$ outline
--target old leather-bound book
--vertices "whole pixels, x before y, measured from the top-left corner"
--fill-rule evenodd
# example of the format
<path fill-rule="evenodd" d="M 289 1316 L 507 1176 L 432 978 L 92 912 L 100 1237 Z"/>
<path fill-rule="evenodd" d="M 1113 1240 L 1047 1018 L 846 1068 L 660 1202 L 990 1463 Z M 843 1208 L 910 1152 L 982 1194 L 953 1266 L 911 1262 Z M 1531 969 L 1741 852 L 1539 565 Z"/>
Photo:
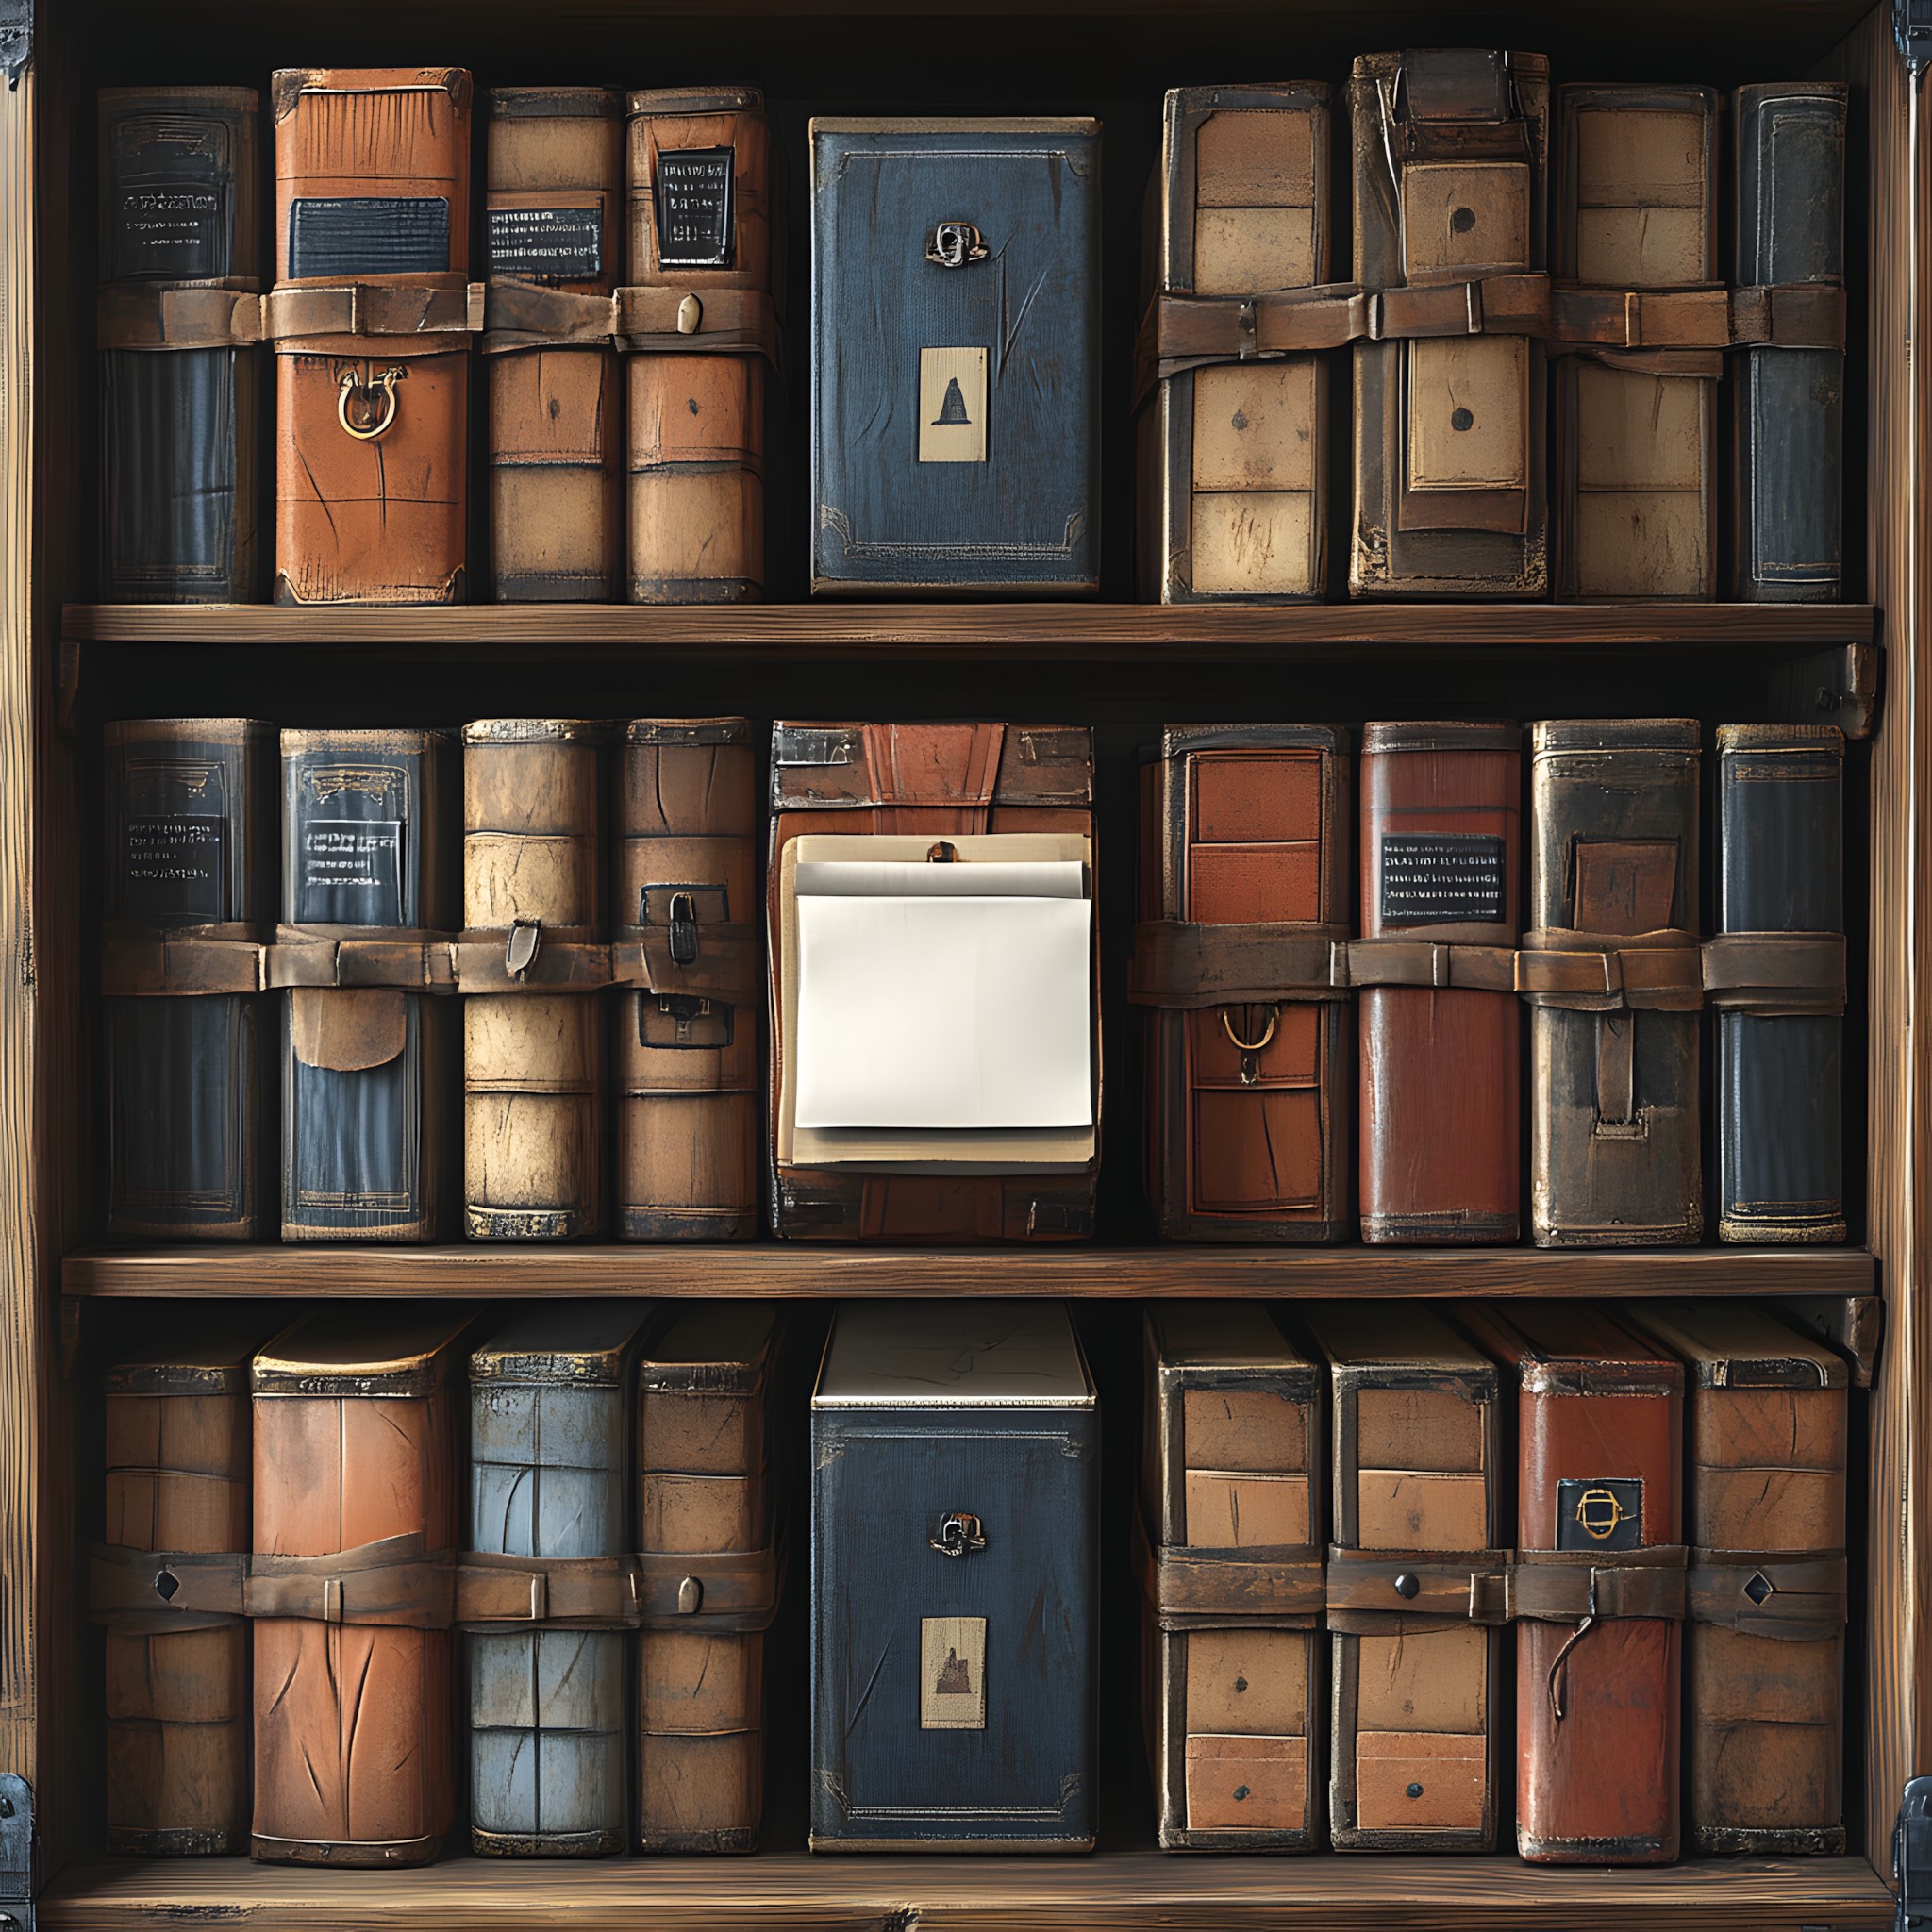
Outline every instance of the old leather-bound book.
<path fill-rule="evenodd" d="M 1644 349 L 1575 351 L 1557 359 L 1556 391 L 1559 551 L 1558 594 L 1566 597 L 1707 599 L 1715 596 L 1717 574 L 1717 380 L 1723 365 L 1717 350 Z M 1642 292 L 1707 286 L 1717 280 L 1717 95 L 1702 87 L 1572 85 L 1559 90 L 1559 202 L 1553 249 L 1559 276 L 1590 289 Z"/>
<path fill-rule="evenodd" d="M 1094 1845 L 1099 1413 L 1094 1385 L 1062 1304 L 937 1300 L 924 1303 L 850 1303 L 838 1313 L 811 1404 L 812 1849 L 819 1850 L 1085 1851 Z"/>
<path fill-rule="evenodd" d="M 1354 523 L 1349 588 L 1356 597 L 1430 596 L 1541 597 L 1548 591 L 1544 350 L 1531 334 L 1472 328 L 1416 340 L 1373 340 L 1355 343 Z M 1550 74 L 1544 56 L 1515 51 L 1426 48 L 1357 57 L 1349 88 L 1357 281 L 1374 291 L 1507 280 L 1546 269 Z M 1486 305 L 1472 294 L 1467 312 L 1480 318 Z"/>
<path fill-rule="evenodd" d="M 283 1041 L 283 1240 L 430 1240 L 436 1233 L 451 1170 L 452 1003 L 392 987 L 298 987 L 288 992 Z M 386 928 L 416 933 L 444 927 L 456 905 L 455 748 L 442 732 L 384 728 L 283 731 L 283 912 L 288 924 L 326 929 Z"/>
<path fill-rule="evenodd" d="M 778 1584 L 772 1459 L 773 1384 L 783 1339 L 779 1319 L 771 1302 L 710 1302 L 680 1311 L 647 1338 L 638 1371 L 639 1551 L 648 1577 L 646 1621 L 641 1642 L 638 1737 L 640 1844 L 644 1853 L 749 1852 L 757 1847 L 762 1807 L 764 1634 L 776 1610 Z"/>
<path fill-rule="evenodd" d="M 752 88 L 641 90 L 629 93 L 627 163 L 630 196 L 630 282 L 637 288 L 688 291 L 673 333 L 635 343 L 628 362 L 629 455 L 628 566 L 630 601 L 650 604 L 740 603 L 759 599 L 763 588 L 766 349 L 758 345 L 773 286 L 770 143 L 761 92 Z"/>
<path fill-rule="evenodd" d="M 220 1855 L 240 1852 L 246 1842 L 249 1792 L 249 1635 L 246 1624 L 233 1613 L 169 1613 L 158 1602 L 154 1614 L 112 1614 L 106 1635 L 107 1849 L 130 1856 Z M 242 1552 L 251 1537 L 249 1364 L 260 1339 L 258 1324 L 216 1319 L 163 1340 L 158 1335 L 118 1346 L 105 1374 L 107 1556 L 138 1562 L 138 1553 Z"/>
<path fill-rule="evenodd" d="M 514 991 L 464 997 L 465 1232 L 481 1239 L 580 1239 L 600 1231 L 603 1201 L 604 1003 L 594 990 Z M 525 973 L 542 974 L 544 948 L 603 938 L 603 724 L 571 720 L 499 719 L 475 722 L 463 727 L 464 927 L 473 944 L 503 948 L 512 984 Z"/>
<path fill-rule="evenodd" d="M 255 1614 L 255 1776 L 253 1857 L 269 1861 L 390 1868 L 433 1861 L 453 1821 L 450 1602 L 430 1558 L 454 1549 L 458 1521 L 460 1315 L 408 1313 L 351 1303 L 305 1318 L 263 1349 L 253 1365 L 256 1569 L 267 1558 L 317 1560 L 280 1563 L 287 1598 L 276 1614 Z"/>
<path fill-rule="evenodd" d="M 762 1076 L 758 1024 L 763 967 L 757 945 L 758 763 L 747 720 L 632 720 L 617 750 L 618 933 L 638 944 L 655 985 L 621 994 L 616 1005 L 617 1220 L 620 1236 L 631 1240 L 745 1238 L 757 1232 Z"/>
<path fill-rule="evenodd" d="M 1056 725 L 779 724 L 774 727 L 772 834 L 767 941 L 771 960 L 774 1231 L 788 1237 L 924 1241 L 1083 1239 L 1092 1232 L 1099 1102 L 1091 954 L 1093 752 L 1089 729 Z M 799 877 L 818 867 L 813 920 L 833 949 L 820 956 L 801 941 Z M 918 968 L 879 972 L 879 946 L 890 939 Z M 824 1002 L 801 985 L 801 963 L 824 961 Z M 976 865 L 1003 882 L 997 895 L 974 893 Z M 816 1110 L 800 1100 L 808 1066 L 824 1105 Z M 1050 1067 L 1054 1091 L 1041 1096 L 1036 1083 Z M 937 913 L 905 908 L 948 899 Z M 903 918 L 880 905 L 897 895 Z M 934 1077 L 942 1052 L 948 1079 Z"/>
<path fill-rule="evenodd" d="M 1336 1849 L 1426 1853 L 1495 1848 L 1503 1676 L 1500 1582 L 1508 1561 L 1501 1518 L 1498 1378 L 1494 1365 L 1424 1306 L 1322 1305 L 1305 1316 L 1331 1374 L 1334 1522 L 1327 1574 L 1327 1623 L 1333 1653 L 1329 1837 Z"/>
<path fill-rule="evenodd" d="M 1489 1304 L 1459 1307 L 1458 1318 L 1517 1387 L 1517 1563 L 1511 1591 L 1517 1628 L 1517 1851 L 1532 1862 L 1601 1864 L 1669 1863 L 1677 1857 L 1679 1834 L 1680 1622 L 1684 1602 L 1681 1491 L 1683 1372 L 1678 1363 L 1607 1315 L 1579 1304 Z"/>
<path fill-rule="evenodd" d="M 1170 604 L 1232 598 L 1273 601 L 1320 600 L 1325 590 L 1328 403 L 1327 365 L 1312 354 L 1207 362 L 1158 381 L 1139 417 L 1140 579 L 1142 598 Z M 1147 278 L 1154 292 L 1231 298 L 1328 281 L 1331 242 L 1329 90 L 1313 83 L 1174 89 L 1166 95 L 1162 156 L 1149 191 Z"/>
<path fill-rule="evenodd" d="M 1166 1239 L 1308 1242 L 1340 1240 L 1348 1210 L 1355 1016 L 1327 976 L 1331 943 L 1351 932 L 1353 805 L 1348 735 L 1326 725 L 1170 726 L 1142 774 L 1141 917 L 1129 996 L 1146 1007 L 1147 1184 Z M 1288 952 L 1307 957 L 1299 985 Z"/>
<path fill-rule="evenodd" d="M 1841 1357 L 1757 1308 L 1714 1302 L 1630 1306 L 1629 1320 L 1686 1363 L 1690 1562 L 1685 1722 L 1690 1849 L 1697 1852 L 1779 1856 L 1841 1853 L 1847 1844 L 1842 1811 L 1848 1368 Z"/>
<path fill-rule="evenodd" d="M 1533 725 L 1529 953 L 1556 956 L 1531 962 L 1531 1179 L 1534 1240 L 1541 1246 L 1694 1243 L 1703 1230 L 1699 1087 L 1702 978 L 1697 947 L 1700 730 L 1694 720 L 1542 722 Z"/>
<path fill-rule="evenodd" d="M 1091 594 L 1098 588 L 1100 124 L 1079 119 L 815 119 L 812 123 L 812 589 L 820 592 Z"/>
<path fill-rule="evenodd" d="M 470 1501 L 467 1549 L 491 1556 L 534 1558 L 586 1570 L 588 1559 L 619 1557 L 630 1547 L 633 1368 L 646 1310 L 637 1303 L 579 1301 L 515 1318 L 470 1354 Z M 590 1857 L 625 1851 L 630 1840 L 626 1773 L 627 1635 L 618 1616 L 555 1617 L 549 1591 L 535 1626 L 473 1628 L 468 1639 L 468 1724 L 471 1746 L 471 1848 L 478 1854 Z M 621 1607 L 615 1588 L 605 1609 Z"/>
<path fill-rule="evenodd" d="M 1726 531 L 1728 594 L 1740 602 L 1828 602 L 1842 595 L 1844 348 L 1763 345 L 1741 351 L 1727 373 L 1724 400 L 1729 425 L 1730 488 Z M 1738 287 L 1843 289 L 1846 90 L 1844 83 L 1813 82 L 1740 87 L 1730 101 L 1735 158 L 1731 275 Z"/>
<path fill-rule="evenodd" d="M 1320 1634 L 1321 1375 L 1255 1303 L 1168 1303 L 1148 1311 L 1144 1324 L 1146 1396 L 1142 1514 L 1135 1541 L 1142 1589 L 1146 1734 L 1157 1798 L 1158 1842 L 1167 1851 L 1306 1851 L 1319 1842 L 1322 1649 Z"/>
<path fill-rule="evenodd" d="M 258 472 L 262 375 L 259 352 L 229 322 L 260 289 L 261 263 L 257 155 L 260 95 L 245 88 L 129 87 L 100 91 L 100 346 L 102 353 L 100 589 L 107 601 L 246 602 L 258 592 Z"/>
<path fill-rule="evenodd" d="M 109 958 L 105 981 L 109 1232 L 137 1239 L 259 1239 L 269 1230 L 273 1187 L 274 1007 L 263 997 L 234 992 L 139 997 L 142 980 L 123 977 L 113 957 L 118 937 L 191 927 L 256 934 L 272 921 L 275 892 L 275 736 L 272 724 L 241 719 L 112 721 L 105 726 L 107 865 L 104 903 Z"/>
<path fill-rule="evenodd" d="M 1521 1012 L 1499 958 L 1491 985 L 1408 984 L 1363 987 L 1359 995 L 1361 1234 L 1364 1241 L 1396 1242 L 1514 1241 L 1519 1232 L 1521 1142 Z M 1361 739 L 1361 929 L 1364 939 L 1419 942 L 1432 947 L 1514 948 L 1521 925 L 1520 730 L 1512 724 L 1440 722 L 1366 724 Z"/>
<path fill-rule="evenodd" d="M 465 596 L 469 378 L 469 218 L 471 77 L 462 69 L 280 70 L 275 75 L 276 282 L 269 318 L 277 354 L 275 602 L 455 603 Z"/>
<path fill-rule="evenodd" d="M 1832 1242 L 1846 1239 L 1842 1165 L 1841 1040 L 1842 988 L 1823 1003 L 1806 999 L 1793 989 L 1769 989 L 1716 1012 L 1719 1239 L 1731 1241 Z M 1721 934 L 1841 935 L 1843 925 L 1843 735 L 1833 725 L 1724 725 L 1717 730 L 1720 857 L 1717 924 Z"/>
<path fill-rule="evenodd" d="M 540 318 L 528 341 L 487 356 L 490 540 L 495 595 L 502 601 L 617 601 L 622 582 L 622 389 L 617 354 L 608 342 L 573 344 L 563 333 L 547 340 Z M 511 87 L 487 90 L 488 148 L 484 268 L 492 283 L 510 281 L 577 295 L 608 295 L 621 272 L 623 208 L 623 96 L 596 88 Z"/>

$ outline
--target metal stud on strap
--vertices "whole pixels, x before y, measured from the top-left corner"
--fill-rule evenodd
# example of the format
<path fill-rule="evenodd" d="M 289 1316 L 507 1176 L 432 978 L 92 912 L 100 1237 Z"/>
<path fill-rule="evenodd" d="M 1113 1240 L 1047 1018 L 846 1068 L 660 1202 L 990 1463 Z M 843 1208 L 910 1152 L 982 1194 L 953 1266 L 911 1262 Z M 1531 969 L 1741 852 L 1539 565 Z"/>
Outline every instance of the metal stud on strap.
<path fill-rule="evenodd" d="M 514 918 L 508 929 L 506 947 L 506 969 L 512 978 L 521 981 L 535 961 L 541 946 L 542 922 L 539 919 Z"/>

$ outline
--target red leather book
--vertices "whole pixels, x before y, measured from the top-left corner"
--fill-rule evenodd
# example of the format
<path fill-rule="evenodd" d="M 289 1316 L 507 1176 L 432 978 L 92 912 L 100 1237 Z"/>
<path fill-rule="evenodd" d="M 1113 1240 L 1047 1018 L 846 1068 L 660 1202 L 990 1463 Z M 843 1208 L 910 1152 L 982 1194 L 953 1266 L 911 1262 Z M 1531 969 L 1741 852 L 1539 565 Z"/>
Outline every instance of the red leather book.
<path fill-rule="evenodd" d="M 1678 1363 L 1607 1315 L 1575 1304 L 1501 1308 L 1491 1306 L 1462 1311 L 1464 1326 L 1518 1380 L 1518 1562 L 1512 1591 L 1517 1628 L 1517 1849 L 1524 1859 L 1548 1863 L 1645 1864 L 1673 1862 L 1679 1846 L 1680 1641 L 1685 1554 L 1680 1542 L 1683 1372 Z"/>
<path fill-rule="evenodd" d="M 1513 992 L 1452 983 L 1440 972 L 1432 984 L 1365 986 L 1358 996 L 1361 1051 L 1359 1172 L 1362 1240 L 1374 1242 L 1513 1242 L 1520 1225 L 1522 1016 Z M 1520 732 L 1510 724 L 1434 723 L 1368 724 L 1360 744 L 1362 937 L 1399 940 L 1440 947 L 1512 948 L 1520 928 Z"/>

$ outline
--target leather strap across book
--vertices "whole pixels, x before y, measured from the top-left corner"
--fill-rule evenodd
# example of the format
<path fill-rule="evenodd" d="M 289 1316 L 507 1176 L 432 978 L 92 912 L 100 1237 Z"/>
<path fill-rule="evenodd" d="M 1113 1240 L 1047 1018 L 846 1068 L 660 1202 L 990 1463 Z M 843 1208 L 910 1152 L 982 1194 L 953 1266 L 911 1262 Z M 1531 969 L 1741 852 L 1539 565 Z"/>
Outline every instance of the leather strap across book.
<path fill-rule="evenodd" d="M 1163 1851 L 1308 1851 L 1319 1842 L 1322 1642 L 1315 1626 L 1320 1608 L 1321 1374 L 1252 1303 L 1172 1304 L 1148 1310 L 1144 1326 L 1147 1404 L 1142 1507 L 1135 1522 L 1136 1566 L 1141 1582 L 1149 1691 L 1144 1715 Z"/>
<path fill-rule="evenodd" d="M 105 601 L 246 602 L 258 594 L 259 545 L 257 483 L 262 417 L 262 358 L 245 339 L 184 327 L 148 329 L 146 316 L 258 308 L 261 272 L 258 155 L 259 96 L 253 88 L 133 87 L 102 90 L 99 98 L 100 192 L 101 508 L 99 526 L 101 593 Z"/>
<path fill-rule="evenodd" d="M 1325 589 L 1329 372 L 1313 355 L 1177 368 L 1139 399 L 1140 574 L 1142 597 L 1169 604 L 1231 598 L 1268 601 L 1320 600 Z M 1166 95 L 1162 154 L 1150 192 L 1151 254 L 1144 270 L 1157 295 L 1252 301 L 1259 293 L 1327 282 L 1330 263 L 1330 147 L 1328 89 L 1318 82 L 1282 85 L 1175 89 Z M 1159 344 L 1142 341 L 1143 367 Z"/>
<path fill-rule="evenodd" d="M 462 69 L 279 70 L 273 86 L 276 145 L 276 287 L 263 325 L 275 339 L 277 376 L 276 603 L 459 603 L 465 595 L 470 336 L 483 325 L 482 286 L 468 283 L 471 78 Z"/>
<path fill-rule="evenodd" d="M 1493 1850 L 1498 1824 L 1503 1639 L 1483 1593 L 1454 1579 L 1508 1570 L 1499 1502 L 1501 1415 L 1496 1368 L 1438 1315 L 1410 1303 L 1398 1315 L 1344 1305 L 1319 1305 L 1305 1316 L 1332 1379 L 1334 1513 L 1327 1570 L 1326 1622 L 1332 1646 L 1333 1684 L 1330 1772 L 1330 1839 L 1336 1849 L 1418 1853 Z"/>
<path fill-rule="evenodd" d="M 622 385 L 615 350 L 608 344 L 571 345 L 567 340 L 521 340 L 493 328 L 481 339 L 488 369 L 489 520 L 494 592 L 500 601 L 618 601 L 622 583 Z M 488 151 L 484 267 L 498 322 L 504 317 L 498 289 L 519 287 L 579 296 L 609 296 L 620 273 L 623 212 L 623 96 L 609 89 L 519 87 L 487 91 Z"/>

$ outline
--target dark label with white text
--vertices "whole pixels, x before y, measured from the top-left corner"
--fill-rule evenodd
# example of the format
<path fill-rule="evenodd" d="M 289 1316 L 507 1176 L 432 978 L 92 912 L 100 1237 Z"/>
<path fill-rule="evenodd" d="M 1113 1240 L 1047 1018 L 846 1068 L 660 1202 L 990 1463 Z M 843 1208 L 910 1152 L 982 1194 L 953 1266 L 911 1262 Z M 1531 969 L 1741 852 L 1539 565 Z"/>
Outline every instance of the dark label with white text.
<path fill-rule="evenodd" d="M 114 201 L 112 246 L 116 279 L 174 280 L 215 279 L 222 274 L 225 223 L 225 194 L 222 187 L 205 182 L 162 180 L 122 187 Z"/>
<path fill-rule="evenodd" d="M 526 276 L 548 282 L 593 281 L 602 278 L 602 212 L 597 207 L 580 208 L 500 208 L 488 210 L 489 270 L 491 275 Z"/>
<path fill-rule="evenodd" d="M 1500 922 L 1506 917 L 1506 841 L 1502 837 L 1448 835 L 1385 835 L 1381 841 L 1381 922 L 1392 925 Z"/>
<path fill-rule="evenodd" d="M 124 885 L 122 898 L 125 915 L 131 918 L 193 918 L 219 921 L 225 914 L 225 819 L 212 814 L 152 814 L 126 817 L 123 822 Z"/>
<path fill-rule="evenodd" d="M 659 267 L 728 269 L 734 265 L 734 149 L 726 147 L 659 152 L 657 158 L 656 211 Z"/>
<path fill-rule="evenodd" d="M 402 825 L 398 820 L 310 821 L 304 829 L 302 851 L 302 891 L 308 919 L 316 923 L 397 926 L 403 923 L 401 886 Z"/>

